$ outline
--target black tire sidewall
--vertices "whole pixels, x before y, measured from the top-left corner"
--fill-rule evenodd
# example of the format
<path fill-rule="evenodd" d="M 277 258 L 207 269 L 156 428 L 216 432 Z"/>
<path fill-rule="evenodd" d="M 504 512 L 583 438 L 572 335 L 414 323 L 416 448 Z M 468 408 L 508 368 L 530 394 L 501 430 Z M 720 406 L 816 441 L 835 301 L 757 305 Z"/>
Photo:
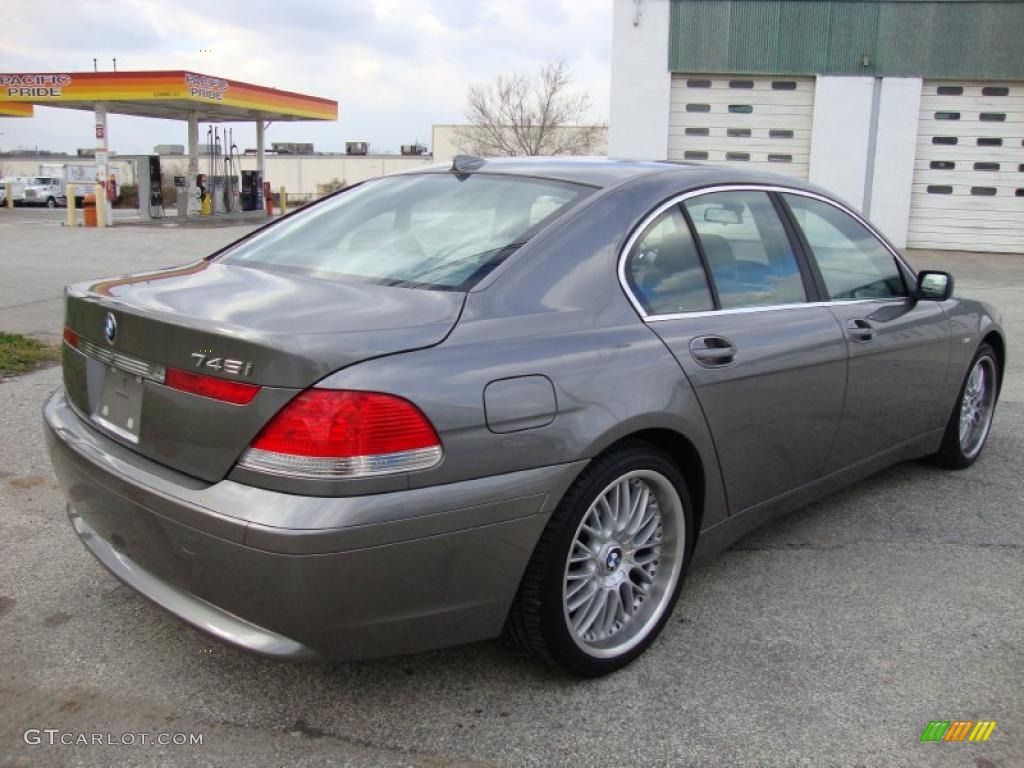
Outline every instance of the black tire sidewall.
<path fill-rule="evenodd" d="M 674 463 L 660 451 L 639 446 L 617 454 L 604 466 L 586 478 L 578 488 L 573 488 L 562 503 L 569 502 L 568 508 L 559 509 L 565 515 L 543 574 L 541 605 L 541 629 L 550 652 L 561 665 L 582 676 L 600 676 L 625 666 L 642 653 L 653 643 L 671 616 L 691 558 L 693 547 L 693 520 L 692 507 L 684 478 Z M 685 542 L 682 567 L 672 594 L 662 615 L 643 640 L 622 655 L 610 658 L 593 657 L 583 651 L 573 640 L 565 620 L 562 598 L 563 582 L 566 558 L 580 522 L 599 493 L 617 478 L 631 471 L 639 469 L 654 470 L 666 477 L 673 485 L 681 500 L 684 518 Z"/>
<path fill-rule="evenodd" d="M 980 449 L 973 457 L 969 457 L 963 452 L 959 436 L 959 420 L 965 394 L 967 382 L 973 369 L 982 358 L 987 357 L 991 360 L 996 379 L 993 383 L 995 388 L 992 418 L 994 419 L 998 396 L 1000 377 L 998 359 L 993 348 L 987 343 L 982 343 L 969 363 L 962 381 L 958 396 L 949 420 L 941 449 L 937 455 L 940 464 L 957 469 L 969 467 L 983 454 L 990 433 L 991 426 Z"/>

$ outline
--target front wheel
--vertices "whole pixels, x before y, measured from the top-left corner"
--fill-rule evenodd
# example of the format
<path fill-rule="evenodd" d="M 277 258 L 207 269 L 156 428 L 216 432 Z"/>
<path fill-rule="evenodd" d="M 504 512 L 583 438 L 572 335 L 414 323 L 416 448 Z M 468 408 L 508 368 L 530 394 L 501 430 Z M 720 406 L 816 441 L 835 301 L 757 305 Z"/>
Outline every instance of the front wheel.
<path fill-rule="evenodd" d="M 999 386 L 999 369 L 994 349 L 986 343 L 980 346 L 972 362 L 961 388 L 959 397 L 949 420 L 940 450 L 934 456 L 935 462 L 941 466 L 953 469 L 967 468 L 980 456 L 990 432 L 994 414 Z"/>
<path fill-rule="evenodd" d="M 57 208 L 57 202 L 54 197 L 48 197 L 46 201 L 46 207 L 51 208 Z"/>
<path fill-rule="evenodd" d="M 638 442 L 595 459 L 574 483 L 554 512 L 529 563 L 509 617 L 508 630 L 521 647 L 548 664 L 589 678 L 609 673 L 629 664 L 653 642 L 667 621 L 678 594 L 692 550 L 692 516 L 685 481 L 675 464 L 662 451 Z"/>

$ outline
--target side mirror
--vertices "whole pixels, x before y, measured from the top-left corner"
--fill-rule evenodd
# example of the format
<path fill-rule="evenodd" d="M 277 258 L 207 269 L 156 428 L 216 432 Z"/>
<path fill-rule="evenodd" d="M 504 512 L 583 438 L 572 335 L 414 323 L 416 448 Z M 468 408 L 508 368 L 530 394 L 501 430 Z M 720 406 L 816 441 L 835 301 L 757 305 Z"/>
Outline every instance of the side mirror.
<path fill-rule="evenodd" d="M 952 296 L 954 288 L 954 277 L 949 273 L 941 271 L 924 270 L 918 273 L 917 281 L 916 296 L 918 300 L 937 301 L 943 301 L 948 299 Z"/>

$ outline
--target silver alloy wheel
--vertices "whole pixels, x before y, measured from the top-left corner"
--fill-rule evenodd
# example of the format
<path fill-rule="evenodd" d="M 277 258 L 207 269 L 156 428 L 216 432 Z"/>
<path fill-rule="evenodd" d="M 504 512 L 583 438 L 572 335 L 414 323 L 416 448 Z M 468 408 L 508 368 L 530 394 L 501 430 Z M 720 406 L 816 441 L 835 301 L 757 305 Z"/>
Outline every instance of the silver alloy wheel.
<path fill-rule="evenodd" d="M 966 382 L 961 404 L 959 422 L 959 435 L 960 449 L 966 458 L 972 458 L 978 454 L 983 446 L 990 429 L 994 412 L 996 375 L 994 362 L 990 356 L 982 356 L 975 363 Z"/>
<path fill-rule="evenodd" d="M 686 531 L 682 502 L 676 489 L 666 477 L 653 470 L 634 470 L 619 477 L 604 489 L 584 514 L 569 551 L 563 579 L 563 612 L 570 634 L 577 645 L 589 655 L 604 658 L 618 656 L 630 650 L 645 638 L 667 609 L 679 579 L 683 562 Z"/>

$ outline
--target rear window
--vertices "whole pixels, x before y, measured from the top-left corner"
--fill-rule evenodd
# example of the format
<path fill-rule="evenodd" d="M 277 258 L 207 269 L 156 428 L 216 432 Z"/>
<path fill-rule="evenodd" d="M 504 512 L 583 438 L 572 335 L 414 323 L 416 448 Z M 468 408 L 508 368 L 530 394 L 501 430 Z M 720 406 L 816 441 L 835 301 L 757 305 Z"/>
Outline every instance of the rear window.
<path fill-rule="evenodd" d="M 382 284 L 450 290 L 466 290 L 488 273 L 545 224 L 591 192 L 591 188 L 556 181 L 485 174 L 462 175 L 439 173 L 388 177 L 371 181 L 298 213 L 231 249 L 219 259 L 223 263 L 319 275 L 356 278 Z"/>

